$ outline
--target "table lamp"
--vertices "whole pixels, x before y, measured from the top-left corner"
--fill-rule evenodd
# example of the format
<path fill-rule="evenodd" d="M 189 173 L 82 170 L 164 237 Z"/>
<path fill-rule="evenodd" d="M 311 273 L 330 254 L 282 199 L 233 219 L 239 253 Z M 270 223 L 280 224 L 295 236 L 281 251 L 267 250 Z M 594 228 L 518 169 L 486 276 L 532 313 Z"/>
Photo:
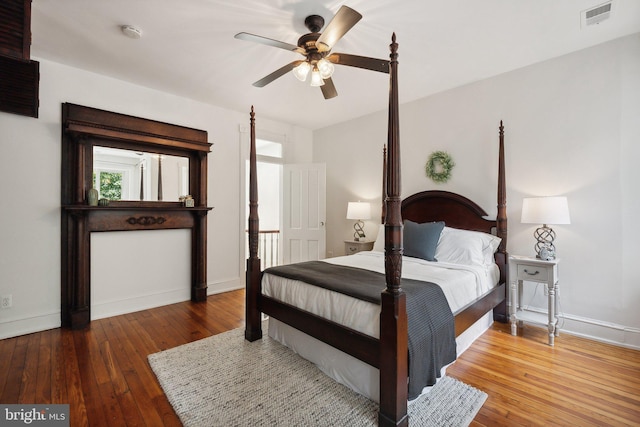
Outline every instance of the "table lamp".
<path fill-rule="evenodd" d="M 567 199 L 566 197 L 537 197 L 533 198 L 524 198 L 523 201 L 521 223 L 544 224 L 535 230 L 534 235 L 537 241 L 535 245 L 536 257 L 545 260 L 555 259 L 556 250 L 553 243 L 556 236 L 555 232 L 548 224 L 570 224 L 570 218 Z"/>
<path fill-rule="evenodd" d="M 370 212 L 371 210 L 370 203 L 362 202 L 349 202 L 347 212 L 347 219 L 355 219 L 356 221 L 354 225 L 354 240 L 357 241 L 366 237 L 363 229 L 364 223 L 362 220 L 370 219 L 371 215 Z"/>

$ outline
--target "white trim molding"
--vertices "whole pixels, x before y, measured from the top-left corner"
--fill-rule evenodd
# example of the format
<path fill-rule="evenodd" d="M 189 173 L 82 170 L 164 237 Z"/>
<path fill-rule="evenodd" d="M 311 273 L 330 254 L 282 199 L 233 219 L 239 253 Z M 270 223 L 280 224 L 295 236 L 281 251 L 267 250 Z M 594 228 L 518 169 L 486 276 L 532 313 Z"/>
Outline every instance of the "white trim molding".
<path fill-rule="evenodd" d="M 11 338 L 32 333 L 38 332 L 61 327 L 61 317 L 60 310 L 56 312 L 30 317 L 11 319 L 0 322 L 0 339 Z"/>
<path fill-rule="evenodd" d="M 207 295 L 212 295 L 231 291 L 245 288 L 245 280 L 244 275 L 243 276 L 230 279 L 225 279 L 208 284 Z"/>
<path fill-rule="evenodd" d="M 560 336 L 564 333 L 581 337 L 614 345 L 640 350 L 640 328 L 637 328 L 585 317 L 563 313 L 559 313 L 560 325 Z M 523 307 L 523 311 L 528 311 L 547 314 L 546 310 L 531 306 Z"/>

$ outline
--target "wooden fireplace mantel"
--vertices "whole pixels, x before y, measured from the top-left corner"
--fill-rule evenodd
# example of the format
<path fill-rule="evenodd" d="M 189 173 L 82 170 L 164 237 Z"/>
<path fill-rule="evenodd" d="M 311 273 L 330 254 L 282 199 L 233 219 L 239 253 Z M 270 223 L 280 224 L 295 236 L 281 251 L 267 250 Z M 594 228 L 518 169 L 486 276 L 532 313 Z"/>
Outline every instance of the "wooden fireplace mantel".
<path fill-rule="evenodd" d="M 207 206 L 207 157 L 211 144 L 207 142 L 207 132 L 72 104 L 62 104 L 62 150 L 61 263 L 61 312 L 62 326 L 77 329 L 86 327 L 90 322 L 91 315 L 90 286 L 90 232 L 144 230 L 191 229 L 191 301 L 205 301 L 207 296 L 207 214 L 212 208 Z M 93 146 L 102 146 L 135 150 L 187 157 L 189 161 L 189 189 L 194 200 L 194 207 L 185 207 L 179 202 L 125 201 L 113 201 L 107 206 L 89 206 L 87 199 L 88 190 L 92 187 L 93 161 Z"/>
<path fill-rule="evenodd" d="M 167 229 L 193 228 L 198 217 L 205 216 L 213 207 L 201 207 L 187 208 L 180 206 L 137 207 L 133 206 L 108 206 L 104 207 L 100 206 L 75 205 L 70 205 L 61 207 L 74 217 L 85 217 L 89 231 L 117 231 Z"/>

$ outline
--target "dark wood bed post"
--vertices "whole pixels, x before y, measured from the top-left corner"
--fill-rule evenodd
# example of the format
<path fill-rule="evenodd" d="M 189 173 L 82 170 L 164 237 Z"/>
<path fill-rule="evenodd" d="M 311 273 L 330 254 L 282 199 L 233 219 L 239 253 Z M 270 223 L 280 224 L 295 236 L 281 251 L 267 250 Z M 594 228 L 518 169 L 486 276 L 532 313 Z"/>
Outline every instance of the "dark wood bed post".
<path fill-rule="evenodd" d="M 258 208 L 258 196 L 255 133 L 255 115 L 253 105 L 250 114 L 250 156 L 249 187 L 249 211 L 248 230 L 249 258 L 247 259 L 246 280 L 246 292 L 247 294 L 245 312 L 245 339 L 249 341 L 254 341 L 262 338 L 261 319 L 260 309 L 258 305 L 258 300 L 261 293 L 261 273 L 260 260 L 258 256 L 259 223 Z"/>
<path fill-rule="evenodd" d="M 501 119 L 499 129 L 499 154 L 498 177 L 497 205 L 496 234 L 502 239 L 496 255 L 496 261 L 504 266 L 501 271 L 500 283 L 507 283 L 509 266 L 507 248 L 508 227 L 507 220 L 506 197 L 506 180 L 505 165 L 504 142 L 504 129 L 503 122 Z M 508 320 L 506 298 L 494 308 L 494 320 L 505 322 Z"/>
<path fill-rule="evenodd" d="M 504 127 L 501 119 L 499 129 L 499 147 L 498 192 L 497 197 L 498 201 L 497 210 L 498 208 L 497 217 L 497 234 L 502 240 L 499 249 L 502 252 L 506 252 L 507 240 L 507 233 L 506 192 L 505 164 L 504 145 Z"/>
<path fill-rule="evenodd" d="M 386 288 L 381 295 L 380 338 L 380 403 L 379 426 L 408 426 L 407 406 L 408 390 L 407 384 L 408 372 L 408 337 L 406 305 L 406 296 L 400 286 L 403 249 L 403 227 L 401 213 L 401 190 L 398 101 L 397 64 L 397 47 L 395 32 L 390 47 L 390 84 L 387 169 L 388 179 L 386 187 L 385 242 L 385 262 Z"/>
<path fill-rule="evenodd" d="M 383 147 L 383 163 L 382 167 L 383 171 L 382 184 L 382 191 L 381 220 L 381 224 L 385 224 L 386 212 L 386 198 L 387 192 L 386 188 L 387 180 L 387 148 L 386 143 Z"/>

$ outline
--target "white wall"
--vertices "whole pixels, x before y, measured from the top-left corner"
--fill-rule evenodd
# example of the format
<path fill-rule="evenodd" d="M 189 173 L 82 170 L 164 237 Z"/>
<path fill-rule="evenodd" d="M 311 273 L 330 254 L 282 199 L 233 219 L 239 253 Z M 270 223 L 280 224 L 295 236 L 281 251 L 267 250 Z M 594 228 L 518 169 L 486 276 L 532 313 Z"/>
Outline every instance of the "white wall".
<path fill-rule="evenodd" d="M 38 120 L 0 112 L 0 295 L 13 295 L 13 308 L 0 310 L 0 339 L 59 326 L 60 322 L 60 241 L 61 103 L 69 102 L 205 130 L 213 146 L 209 158 L 209 205 L 215 208 L 208 214 L 208 252 L 207 281 L 210 293 L 244 287 L 244 265 L 241 232 L 244 228 L 244 192 L 241 180 L 241 141 L 246 144 L 240 129 L 249 123 L 249 105 L 246 112 L 236 112 L 160 92 L 40 59 L 40 107 Z M 93 302 L 95 318 L 190 299 L 188 268 L 190 247 L 184 230 L 151 232 L 103 233 L 91 237 L 95 247 L 92 255 L 94 265 Z M 287 151 L 292 161 L 309 161 L 311 157 L 311 131 L 297 127 L 260 118 L 260 110 L 256 110 L 260 129 L 283 135 L 294 148 Z M 94 264 L 109 253 L 114 255 L 114 263 Z M 158 241 L 167 244 L 164 250 L 145 254 L 158 246 Z M 147 266 L 140 270 L 137 265 Z"/>
<path fill-rule="evenodd" d="M 564 330 L 640 348 L 640 272 L 636 264 L 640 254 L 640 201 L 640 169 L 637 165 L 640 151 L 640 33 L 630 36 L 400 106 L 403 196 L 427 189 L 440 189 L 461 193 L 476 201 L 493 217 L 496 213 L 498 127 L 501 119 L 505 124 L 507 188 L 509 224 L 508 252 L 533 256 L 533 231 L 537 226 L 519 223 L 523 196 L 567 195 L 569 201 L 572 224 L 555 227 L 560 265 L 561 306 Z M 314 161 L 327 162 L 327 249 L 337 255 L 344 253 L 343 241 L 352 235 L 352 222 L 345 219 L 347 202 L 355 200 L 373 201 L 374 210 L 380 205 L 382 146 L 386 141 L 387 111 L 381 112 L 314 132 Z M 424 165 L 430 153 L 436 150 L 448 150 L 456 163 L 451 180 L 445 184 L 435 184 L 424 176 Z M 378 220 L 376 216 L 366 224 L 367 235 L 374 239 Z M 545 299 L 540 295 L 531 299 L 532 305 L 547 309 Z M 399 75 L 402 86 L 402 66 L 400 62 Z"/>

